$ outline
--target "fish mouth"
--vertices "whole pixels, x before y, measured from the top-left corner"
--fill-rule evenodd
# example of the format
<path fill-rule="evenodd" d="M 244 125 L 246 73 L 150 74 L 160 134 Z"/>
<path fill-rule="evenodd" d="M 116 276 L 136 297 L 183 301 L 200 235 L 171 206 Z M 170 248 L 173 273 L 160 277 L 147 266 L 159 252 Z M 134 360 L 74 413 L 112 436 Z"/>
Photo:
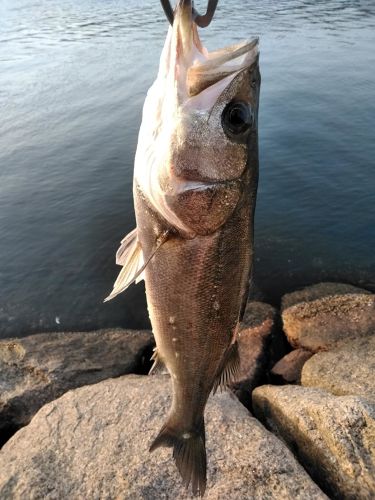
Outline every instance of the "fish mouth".
<path fill-rule="evenodd" d="M 258 55 L 258 37 L 250 41 L 247 41 L 209 53 L 204 61 L 195 61 L 193 65 L 189 68 L 187 75 L 188 93 L 190 97 L 196 96 L 204 90 L 229 77 L 237 75 L 239 72 L 251 67 L 256 60 Z"/>
<path fill-rule="evenodd" d="M 259 50 L 258 46 L 259 42 L 258 38 L 252 39 L 217 50 L 209 52 L 203 45 L 200 38 L 197 26 L 194 20 L 194 13 L 191 0 L 179 0 L 175 13 L 174 23 L 171 29 L 172 43 L 176 49 L 170 54 L 175 56 L 175 61 L 170 61 L 169 68 L 173 70 L 180 96 L 184 94 L 187 98 L 196 96 L 208 88 L 213 86 L 225 79 L 230 81 L 241 71 L 251 67 L 258 58 Z"/>

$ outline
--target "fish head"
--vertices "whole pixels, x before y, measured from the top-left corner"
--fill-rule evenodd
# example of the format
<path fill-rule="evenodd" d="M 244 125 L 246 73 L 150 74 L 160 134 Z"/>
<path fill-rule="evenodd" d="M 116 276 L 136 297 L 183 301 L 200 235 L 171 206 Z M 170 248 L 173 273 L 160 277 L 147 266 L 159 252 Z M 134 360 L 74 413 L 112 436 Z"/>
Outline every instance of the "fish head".
<path fill-rule="evenodd" d="M 172 226 L 186 236 L 193 237 L 197 234 L 209 234 L 221 226 L 234 210 L 244 188 L 243 179 L 249 172 L 257 183 L 257 130 L 260 81 L 258 43 L 257 39 L 210 52 L 202 45 L 190 1 L 179 0 L 173 25 L 169 30 L 161 58 L 158 77 L 149 91 L 145 102 L 135 164 L 135 181 L 152 206 Z"/>

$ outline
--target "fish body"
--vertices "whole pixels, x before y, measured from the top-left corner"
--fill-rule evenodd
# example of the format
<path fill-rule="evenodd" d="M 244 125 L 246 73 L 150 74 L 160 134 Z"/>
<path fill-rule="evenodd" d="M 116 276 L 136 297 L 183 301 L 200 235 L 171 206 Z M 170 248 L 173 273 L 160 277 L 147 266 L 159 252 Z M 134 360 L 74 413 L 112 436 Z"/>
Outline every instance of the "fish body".
<path fill-rule="evenodd" d="M 122 243 L 117 255 L 117 262 L 123 267 L 111 296 L 115 296 L 137 279 L 145 279 L 148 310 L 156 342 L 155 367 L 164 364 L 171 376 L 173 395 L 172 405 L 165 424 L 151 446 L 151 451 L 161 446 L 172 446 L 174 458 L 186 486 L 191 484 L 193 493 L 203 494 L 206 487 L 206 461 L 204 419 L 204 409 L 211 390 L 230 382 L 239 364 L 236 335 L 246 301 L 253 256 L 253 223 L 258 176 L 258 144 L 257 121 L 260 84 L 257 41 L 248 42 L 212 53 L 203 48 L 192 15 L 191 3 L 180 0 L 175 11 L 175 21 L 169 31 L 161 59 L 158 78 L 149 91 L 145 102 L 135 162 L 134 181 L 134 198 L 137 227 Z"/>

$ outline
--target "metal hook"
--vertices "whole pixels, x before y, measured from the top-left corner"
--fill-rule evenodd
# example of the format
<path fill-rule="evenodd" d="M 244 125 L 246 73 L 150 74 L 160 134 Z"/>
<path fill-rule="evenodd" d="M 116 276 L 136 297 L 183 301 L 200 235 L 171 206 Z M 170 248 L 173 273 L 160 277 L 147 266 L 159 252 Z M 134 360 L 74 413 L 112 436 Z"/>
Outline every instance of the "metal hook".
<path fill-rule="evenodd" d="M 199 14 L 193 7 L 193 11 L 195 22 L 199 27 L 204 28 L 209 26 L 212 20 L 216 10 L 218 4 L 218 0 L 209 0 L 206 13 L 203 15 L 199 15 Z"/>
<path fill-rule="evenodd" d="M 169 0 L 161 0 L 161 4 L 165 13 L 167 18 L 171 25 L 173 25 L 174 19 L 174 12 L 172 8 Z"/>
<path fill-rule="evenodd" d="M 207 12 L 203 15 L 199 14 L 193 6 L 193 14 L 194 20 L 197 25 L 202 28 L 208 27 L 212 20 L 216 10 L 218 2 L 218 0 L 208 0 Z M 162 6 L 167 18 L 172 26 L 173 25 L 174 17 L 174 12 L 172 8 L 169 0 L 160 0 Z"/>

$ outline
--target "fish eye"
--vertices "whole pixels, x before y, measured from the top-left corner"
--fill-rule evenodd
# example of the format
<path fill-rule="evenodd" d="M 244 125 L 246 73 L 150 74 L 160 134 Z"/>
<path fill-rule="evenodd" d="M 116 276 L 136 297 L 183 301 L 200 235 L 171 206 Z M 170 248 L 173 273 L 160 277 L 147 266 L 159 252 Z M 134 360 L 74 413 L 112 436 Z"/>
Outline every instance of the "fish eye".
<path fill-rule="evenodd" d="M 224 129 L 229 135 L 234 135 L 236 136 L 241 135 L 248 131 L 252 126 L 254 122 L 254 118 L 253 113 L 249 105 L 242 101 L 233 101 L 228 103 L 224 110 L 222 114 L 222 125 Z"/>

